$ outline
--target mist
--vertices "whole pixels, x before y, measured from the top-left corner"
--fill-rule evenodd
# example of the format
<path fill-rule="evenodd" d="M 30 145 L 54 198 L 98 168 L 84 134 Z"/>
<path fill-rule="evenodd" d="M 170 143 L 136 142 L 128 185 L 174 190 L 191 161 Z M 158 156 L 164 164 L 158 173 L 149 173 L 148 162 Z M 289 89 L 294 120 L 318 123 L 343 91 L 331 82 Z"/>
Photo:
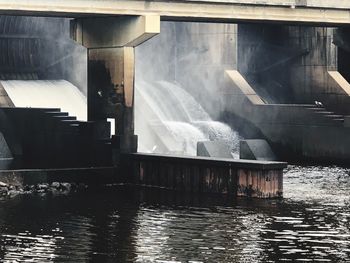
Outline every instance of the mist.
<path fill-rule="evenodd" d="M 196 146 L 198 141 L 225 141 L 236 158 L 238 155 L 239 134 L 225 124 L 217 121 L 223 109 L 221 101 L 222 95 L 228 87 L 225 76 L 225 69 L 236 69 L 236 25 L 198 23 L 162 22 L 160 34 L 136 48 L 135 123 L 135 132 L 139 137 L 139 151 L 163 153 L 172 153 L 196 156 Z"/>

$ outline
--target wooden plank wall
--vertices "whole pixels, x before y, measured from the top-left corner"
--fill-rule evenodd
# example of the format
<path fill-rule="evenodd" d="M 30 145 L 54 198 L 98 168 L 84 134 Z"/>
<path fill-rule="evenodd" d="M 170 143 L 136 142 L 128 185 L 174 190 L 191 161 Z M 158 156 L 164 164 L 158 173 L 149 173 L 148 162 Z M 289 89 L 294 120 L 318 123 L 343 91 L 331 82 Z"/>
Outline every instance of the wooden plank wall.
<path fill-rule="evenodd" d="M 163 158 L 159 159 L 153 158 L 147 158 L 143 159 L 139 158 L 130 158 L 123 160 L 124 165 L 127 163 L 123 172 L 124 176 L 126 177 L 124 181 L 134 185 L 154 187 L 186 192 L 197 193 L 202 193 L 223 194 L 235 196 L 242 196 L 260 198 L 270 198 L 281 197 L 283 192 L 283 168 L 263 169 L 257 169 L 237 168 L 237 163 L 210 161 L 196 160 L 194 157 L 191 162 L 189 159 L 173 158 Z"/>

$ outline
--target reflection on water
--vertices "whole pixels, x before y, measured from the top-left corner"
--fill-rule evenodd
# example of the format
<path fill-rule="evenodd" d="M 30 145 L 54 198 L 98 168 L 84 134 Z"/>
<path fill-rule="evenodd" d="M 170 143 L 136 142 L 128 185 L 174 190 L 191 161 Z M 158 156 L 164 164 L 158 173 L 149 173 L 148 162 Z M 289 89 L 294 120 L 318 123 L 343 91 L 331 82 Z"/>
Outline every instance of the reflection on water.
<path fill-rule="evenodd" d="M 277 262 L 350 262 L 350 185 L 349 170 L 336 167 L 288 167 L 285 177 L 285 200 L 230 200 L 223 197 L 193 196 L 162 191 L 119 188 L 108 188 L 103 190 L 72 194 L 67 196 L 37 195 L 24 195 L 0 201 L 0 258 L 5 262 L 22 262 L 26 261 L 43 262 Z"/>

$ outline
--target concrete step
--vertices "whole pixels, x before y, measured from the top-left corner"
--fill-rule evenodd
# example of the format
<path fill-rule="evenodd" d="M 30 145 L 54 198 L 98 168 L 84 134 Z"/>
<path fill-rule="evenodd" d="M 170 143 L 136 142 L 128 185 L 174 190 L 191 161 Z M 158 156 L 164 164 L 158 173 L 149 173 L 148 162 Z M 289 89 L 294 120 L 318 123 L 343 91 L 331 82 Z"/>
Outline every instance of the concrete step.
<path fill-rule="evenodd" d="M 314 111 L 325 111 L 326 109 L 322 107 L 306 107 L 306 109 Z"/>
<path fill-rule="evenodd" d="M 328 111 L 315 111 L 315 114 L 326 115 L 332 115 L 336 113 L 329 111 Z"/>
<path fill-rule="evenodd" d="M 60 117 L 68 116 L 69 115 L 68 112 L 62 112 L 52 111 L 48 111 L 44 113 L 47 114 L 51 116 L 55 116 Z"/>
<path fill-rule="evenodd" d="M 46 112 L 47 111 L 55 112 L 59 112 L 62 110 L 59 108 L 39 108 L 23 107 L 0 107 L 0 108 L 4 110 L 15 111 L 23 111 L 21 110 L 29 111 L 27 110 L 34 111 L 42 111 Z"/>
<path fill-rule="evenodd" d="M 74 125 L 72 124 L 77 125 L 77 128 L 80 124 L 80 121 L 78 121 L 75 119 L 63 119 L 65 120 L 61 120 L 61 123 L 65 124 Z"/>
<path fill-rule="evenodd" d="M 53 116 L 51 117 L 60 121 L 74 120 L 78 119 L 74 116 Z"/>
<path fill-rule="evenodd" d="M 330 114 L 332 115 L 326 115 L 324 116 L 330 118 L 335 119 L 344 119 L 344 116 L 342 115 Z"/>

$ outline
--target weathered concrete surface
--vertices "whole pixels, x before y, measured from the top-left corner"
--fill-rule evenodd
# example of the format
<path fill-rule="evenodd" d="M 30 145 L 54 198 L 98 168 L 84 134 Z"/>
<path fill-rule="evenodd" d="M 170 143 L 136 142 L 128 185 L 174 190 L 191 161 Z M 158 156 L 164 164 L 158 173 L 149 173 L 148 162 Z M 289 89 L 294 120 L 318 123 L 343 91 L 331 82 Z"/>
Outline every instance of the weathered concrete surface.
<path fill-rule="evenodd" d="M 226 158 L 232 158 L 232 155 L 229 148 L 225 142 L 219 141 L 205 141 L 201 142 L 197 142 L 197 156 L 207 157 Z"/>
<path fill-rule="evenodd" d="M 259 95 L 269 103 L 312 104 L 316 101 L 321 101 L 326 108 L 339 114 L 350 114 L 349 77 L 349 56 L 347 31 L 343 29 L 297 26 L 273 25 L 238 25 L 238 69 Z"/>
<path fill-rule="evenodd" d="M 38 0 L 34 1 L 18 0 L 10 2 L 5 0 L 0 0 L 0 13 L 7 14 L 26 14 L 48 16 L 67 16 L 69 17 L 87 15 L 145 15 L 154 14 L 159 15 L 164 19 L 188 20 L 193 21 L 225 21 L 229 22 L 250 21 L 280 22 L 305 23 L 311 23 L 328 25 L 335 24 L 350 24 L 349 8 L 349 4 L 343 1 L 339 0 L 328 3 L 324 0 L 304 1 L 299 0 L 293 1 L 288 0 L 286 4 L 281 1 L 272 0 L 263 2 L 243 1 L 220 1 L 216 0 L 210 1 L 146 1 L 130 0 L 126 1 L 96 0 L 62 0 L 58 1 L 50 0 Z"/>
<path fill-rule="evenodd" d="M 315 105 L 291 104 L 254 104 L 239 90 L 223 96 L 227 110 L 224 115 L 228 123 L 239 123 L 238 127 L 245 137 L 244 131 L 245 127 L 249 129 L 253 126 L 255 126 L 260 135 L 253 134 L 250 138 L 263 138 L 267 140 L 278 157 L 285 160 L 294 161 L 315 161 L 329 163 L 340 163 L 347 164 L 350 159 L 350 129 L 347 124 L 341 116 L 332 114 L 321 107 L 315 107 Z"/>
<path fill-rule="evenodd" d="M 286 163 L 276 162 L 239 160 L 218 158 L 171 156 L 170 155 L 164 156 L 152 154 L 126 154 L 121 157 L 123 157 L 124 173 L 129 184 L 153 187 L 158 187 L 180 191 L 198 193 L 228 194 L 235 196 L 240 196 L 266 198 L 281 197 L 283 192 L 283 169 L 286 168 Z"/>
<path fill-rule="evenodd" d="M 127 16 L 107 18 L 87 18 L 74 20 L 71 26 L 72 38 L 77 42 L 87 48 L 101 48 L 124 47 L 134 47 L 139 45 L 156 35 L 160 33 L 160 20 L 159 16 L 153 15 L 143 16 L 133 17 Z"/>
<path fill-rule="evenodd" d="M 240 143 L 240 159 L 259 160 L 273 161 L 277 160 L 277 158 L 273 152 L 270 146 L 267 142 L 266 140 L 258 139 L 250 139 L 248 140 L 241 140 Z"/>
<path fill-rule="evenodd" d="M 8 95 L 8 94 L 2 84 L 0 82 L 0 107 L 14 107 L 14 104 Z"/>
<path fill-rule="evenodd" d="M 4 136 L 0 131 L 0 160 L 3 159 L 12 159 L 13 157 L 8 145 L 4 137 Z"/>

